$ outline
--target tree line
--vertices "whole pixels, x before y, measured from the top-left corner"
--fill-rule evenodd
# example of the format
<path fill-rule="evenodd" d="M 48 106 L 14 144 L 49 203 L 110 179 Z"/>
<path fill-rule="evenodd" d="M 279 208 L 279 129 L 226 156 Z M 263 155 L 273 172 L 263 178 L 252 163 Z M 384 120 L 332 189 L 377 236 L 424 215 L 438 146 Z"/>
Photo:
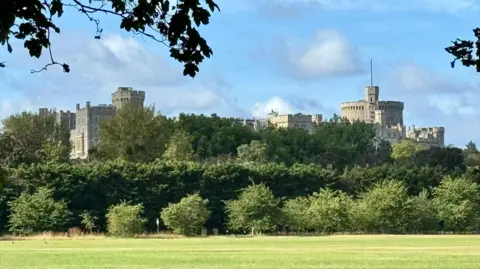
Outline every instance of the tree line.
<path fill-rule="evenodd" d="M 199 233 L 199 227 L 239 233 L 252 230 L 271 233 L 282 231 L 405 233 L 450 231 L 457 232 L 477 232 L 476 226 L 480 177 L 478 166 L 478 151 L 472 141 L 463 149 L 452 147 L 423 149 L 412 141 L 406 141 L 392 146 L 385 142 L 376 143 L 375 132 L 371 125 L 359 122 L 349 122 L 336 116 L 315 126 L 315 132 L 309 133 L 302 129 L 282 129 L 268 128 L 256 131 L 243 125 L 238 119 L 199 115 L 182 114 L 176 119 L 168 118 L 156 112 L 154 107 L 139 108 L 135 106 L 125 106 L 114 116 L 100 124 L 100 141 L 85 160 L 70 160 L 69 130 L 52 116 L 26 112 L 13 115 L 2 121 L 3 129 L 0 135 L 0 232 L 31 234 L 47 230 L 64 231 L 71 227 L 82 227 L 89 230 L 119 234 L 114 230 L 128 231 L 123 225 L 136 223 L 133 232 L 155 232 L 157 217 L 161 220 L 162 229 L 168 228 L 180 233 Z M 275 216 L 262 216 L 261 212 L 274 212 Z M 189 215 L 203 217 L 194 220 Z M 196 227 L 183 227 L 189 223 Z"/>

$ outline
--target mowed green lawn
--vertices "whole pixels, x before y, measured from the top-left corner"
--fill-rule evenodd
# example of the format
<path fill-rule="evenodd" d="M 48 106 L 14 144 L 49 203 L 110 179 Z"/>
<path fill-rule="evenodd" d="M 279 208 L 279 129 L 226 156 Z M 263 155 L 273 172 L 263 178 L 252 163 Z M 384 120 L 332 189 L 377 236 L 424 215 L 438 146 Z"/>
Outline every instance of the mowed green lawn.
<path fill-rule="evenodd" d="M 204 269 L 227 268 L 231 269 L 240 268 L 250 269 L 261 268 L 289 269 L 298 268 L 383 268 L 416 268 L 455 269 L 480 268 L 480 236 L 331 236 L 327 237 L 276 237 L 232 238 L 224 237 L 185 239 L 143 239 L 49 240 L 38 240 L 16 241 L 0 241 L 0 268 L 5 269 L 25 268 L 66 269 L 83 268 L 87 269 L 104 268 L 123 268 L 127 269 L 146 268 L 166 268 L 170 269 L 191 268 Z"/>

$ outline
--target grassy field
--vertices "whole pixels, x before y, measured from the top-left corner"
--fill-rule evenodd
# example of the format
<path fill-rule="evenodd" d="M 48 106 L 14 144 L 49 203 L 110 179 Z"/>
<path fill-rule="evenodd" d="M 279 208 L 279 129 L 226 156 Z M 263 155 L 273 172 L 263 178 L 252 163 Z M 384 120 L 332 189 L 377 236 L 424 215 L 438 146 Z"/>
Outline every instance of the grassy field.
<path fill-rule="evenodd" d="M 147 269 L 160 268 L 177 269 L 186 268 L 207 269 L 224 268 L 233 269 L 237 268 L 252 269 L 268 268 L 283 269 L 306 268 L 366 268 L 370 269 L 381 268 L 416 268 L 455 269 L 480 268 L 480 236 L 333 236 L 329 237 L 272 237 L 238 238 L 220 237 L 189 239 L 104 239 L 46 240 L 0 241 L 0 269 L 30 268 L 67 269 L 82 268 L 89 269 L 104 268 Z"/>

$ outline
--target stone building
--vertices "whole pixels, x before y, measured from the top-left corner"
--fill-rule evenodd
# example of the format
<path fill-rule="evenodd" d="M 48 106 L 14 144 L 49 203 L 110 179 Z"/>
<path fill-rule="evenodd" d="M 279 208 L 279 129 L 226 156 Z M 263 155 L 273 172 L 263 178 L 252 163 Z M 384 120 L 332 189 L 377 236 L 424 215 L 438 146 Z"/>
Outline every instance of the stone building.
<path fill-rule="evenodd" d="M 399 124 L 403 126 L 403 115 L 404 103 L 397 101 L 379 101 L 379 86 L 365 86 L 364 100 L 345 102 L 341 104 L 341 111 L 342 117 L 344 117 L 351 121 L 357 120 L 369 123 L 375 123 L 379 116 L 377 111 L 381 111 L 381 125 L 394 126 Z"/>
<path fill-rule="evenodd" d="M 280 115 L 277 113 L 272 113 L 268 118 L 268 123 L 273 126 L 277 128 L 301 128 L 311 133 L 314 131 L 314 124 L 322 121 L 322 115 L 318 114 L 310 115 L 306 115 L 301 113 Z"/>
<path fill-rule="evenodd" d="M 443 127 L 415 128 L 417 127 L 413 126 L 408 128 L 406 135 L 407 138 L 415 141 L 421 146 L 425 149 L 427 149 L 433 146 L 438 146 L 443 147 L 445 144 L 444 140 L 445 128 Z"/>
<path fill-rule="evenodd" d="M 63 124 L 64 128 L 68 129 L 66 130 L 71 130 L 75 129 L 76 124 L 75 113 L 71 112 L 69 111 L 71 110 L 63 111 L 64 110 L 57 111 L 55 110 L 51 111 L 47 108 L 40 108 L 39 111 L 39 115 L 42 116 L 47 116 L 45 115 L 53 114 L 55 118 L 56 123 L 59 124 Z"/>
<path fill-rule="evenodd" d="M 124 87 L 120 87 L 112 95 L 112 104 L 102 104 L 95 106 L 91 106 L 90 102 L 87 101 L 85 107 L 81 108 L 79 103 L 76 106 L 76 111 L 75 116 L 76 124 L 76 128 L 72 130 L 70 138 L 72 144 L 71 159 L 83 159 L 88 157 L 88 151 L 98 145 L 99 139 L 99 130 L 101 122 L 115 115 L 117 110 L 121 108 L 126 102 L 132 102 L 140 106 L 144 106 L 145 95 L 145 91 L 135 91 L 131 88 Z"/>
<path fill-rule="evenodd" d="M 342 117 L 346 118 L 351 121 L 359 121 L 374 124 L 377 138 L 390 142 L 390 144 L 394 144 L 406 139 L 410 139 L 415 141 L 424 148 L 427 149 L 433 146 L 444 147 L 444 135 L 445 131 L 444 127 L 418 128 L 412 127 L 407 130 L 403 123 L 403 115 L 404 103 L 397 101 L 379 101 L 379 87 L 374 85 L 365 87 L 364 100 L 349 102 L 345 102 L 341 104 Z"/>
<path fill-rule="evenodd" d="M 268 120 L 262 119 L 257 119 L 253 118 L 255 119 L 241 119 L 240 122 L 243 126 L 246 126 L 256 131 L 258 131 L 264 128 L 268 127 Z"/>
<path fill-rule="evenodd" d="M 118 87 L 116 92 L 112 93 L 112 104 L 116 109 L 120 109 L 125 103 L 133 103 L 139 106 L 143 106 L 144 105 L 145 97 L 145 92 L 143 91 L 136 91 L 134 90 L 130 87 Z"/>

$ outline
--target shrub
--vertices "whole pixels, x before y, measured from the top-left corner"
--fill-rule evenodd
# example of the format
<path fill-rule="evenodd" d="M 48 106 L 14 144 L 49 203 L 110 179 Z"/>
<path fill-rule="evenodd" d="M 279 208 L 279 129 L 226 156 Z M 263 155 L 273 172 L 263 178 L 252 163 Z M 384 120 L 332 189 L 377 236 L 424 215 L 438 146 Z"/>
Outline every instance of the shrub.
<path fill-rule="evenodd" d="M 245 230 L 249 230 L 261 232 L 274 231 L 282 221 L 282 212 L 279 206 L 280 200 L 276 198 L 269 188 L 263 184 L 259 184 L 257 185 L 252 185 L 243 190 L 237 200 L 226 201 L 226 211 L 229 218 L 228 225 L 230 228 L 236 231 Z"/>
<path fill-rule="evenodd" d="M 91 215 L 93 214 L 89 213 L 91 212 L 85 211 L 81 214 L 80 213 L 81 221 L 81 222 L 85 229 L 89 231 L 91 234 L 93 231 L 93 230 L 96 226 L 97 217 Z"/>
<path fill-rule="evenodd" d="M 357 229 L 363 232 L 396 233 L 404 233 L 406 232 L 409 220 L 409 214 L 410 210 L 408 200 L 409 197 L 406 188 L 403 183 L 396 181 L 382 181 L 382 182 L 375 184 L 371 190 L 360 195 L 360 198 L 357 202 L 353 211 L 354 221 L 357 225 Z"/>
<path fill-rule="evenodd" d="M 313 194 L 310 198 L 310 204 L 306 213 L 306 217 L 308 221 L 308 227 L 312 230 L 324 233 L 330 233 L 347 231 L 350 225 L 350 211 L 352 204 L 351 198 L 344 193 L 339 191 L 333 191 L 329 189 L 324 189 L 319 192 Z"/>
<path fill-rule="evenodd" d="M 187 236 L 199 233 L 206 222 L 211 212 L 207 208 L 208 200 L 203 200 L 198 194 L 194 194 L 181 199 L 179 203 L 173 204 L 169 204 L 169 206 L 163 209 L 160 216 L 166 226 L 173 230 L 175 233 L 182 234 Z"/>
<path fill-rule="evenodd" d="M 107 219 L 107 223 L 108 233 L 111 235 L 121 237 L 131 237 L 140 234 L 144 231 L 144 225 L 147 220 L 141 217 L 143 210 L 143 204 L 130 205 L 125 202 L 123 202 L 117 205 L 110 206 L 106 215 Z"/>
<path fill-rule="evenodd" d="M 310 199 L 306 197 L 296 197 L 298 198 L 288 200 L 284 203 L 283 210 L 284 220 L 284 224 L 290 228 L 296 231 L 307 231 L 309 228 L 309 220 L 307 214 L 307 212 L 310 206 Z"/>
<path fill-rule="evenodd" d="M 478 204 L 479 202 L 479 193 L 478 184 L 474 183 L 470 180 L 463 177 L 457 178 L 452 178 L 448 177 L 443 180 L 440 185 L 435 189 L 433 203 L 437 211 L 438 217 L 443 223 L 445 231 L 458 232 L 472 232 L 478 230 L 479 214 Z"/>
<path fill-rule="evenodd" d="M 71 215 L 71 213 L 68 209 L 67 204 L 63 201 L 55 201 L 52 196 L 52 190 L 45 188 L 39 188 L 37 192 L 33 194 L 22 193 L 18 198 L 8 203 L 11 212 L 8 224 L 10 232 L 14 234 L 27 235 L 48 231 L 57 232 L 62 230 L 68 222 Z"/>
<path fill-rule="evenodd" d="M 409 198 L 409 202 L 410 212 L 408 232 L 417 233 L 430 233 L 438 230 L 438 220 L 433 202 L 428 196 L 428 192 L 426 190 L 422 190 L 419 195 Z"/>

